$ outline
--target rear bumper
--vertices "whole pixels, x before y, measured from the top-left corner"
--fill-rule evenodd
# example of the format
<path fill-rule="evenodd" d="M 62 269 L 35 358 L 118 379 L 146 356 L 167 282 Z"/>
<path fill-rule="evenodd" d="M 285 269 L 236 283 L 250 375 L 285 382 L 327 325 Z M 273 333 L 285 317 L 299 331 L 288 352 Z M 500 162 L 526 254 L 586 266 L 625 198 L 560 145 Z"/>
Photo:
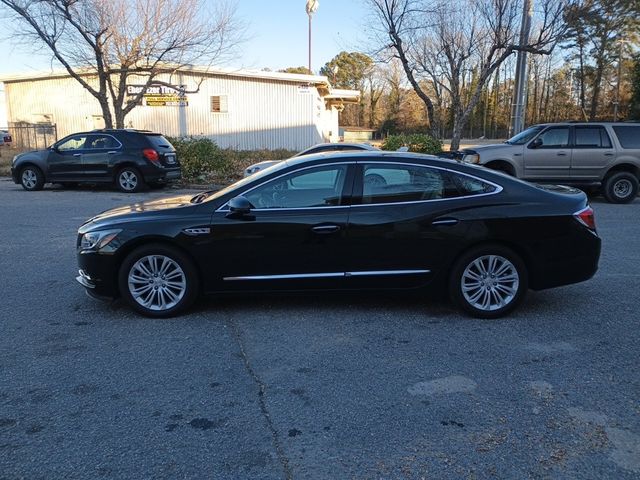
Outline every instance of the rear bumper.
<path fill-rule="evenodd" d="M 161 183 L 168 183 L 174 181 L 180 180 L 182 178 L 181 171 L 180 167 L 174 168 L 160 168 L 154 167 L 153 169 L 149 168 L 143 172 L 144 177 L 146 182 Z"/>
<path fill-rule="evenodd" d="M 539 290 L 583 282 L 593 277 L 597 271 L 601 252 L 601 239 L 590 232 L 585 232 L 585 236 L 566 249 L 557 249 L 562 251 L 560 255 L 535 262 L 530 273 L 530 289 Z"/>

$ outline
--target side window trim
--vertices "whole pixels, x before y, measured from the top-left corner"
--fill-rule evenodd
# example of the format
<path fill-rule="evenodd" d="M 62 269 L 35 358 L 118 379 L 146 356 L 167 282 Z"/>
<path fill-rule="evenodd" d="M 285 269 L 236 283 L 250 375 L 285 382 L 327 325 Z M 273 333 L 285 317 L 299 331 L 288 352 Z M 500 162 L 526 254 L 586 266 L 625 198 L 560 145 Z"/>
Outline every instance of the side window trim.
<path fill-rule="evenodd" d="M 503 191 L 503 187 L 489 180 L 466 173 L 442 167 L 405 162 L 393 162 L 363 159 L 357 161 L 356 178 L 354 183 L 354 187 L 351 206 L 354 207 L 372 207 L 409 204 L 418 204 L 430 202 L 451 201 L 460 199 L 475 198 L 497 194 Z M 399 165 L 416 167 L 429 168 L 441 171 L 447 176 L 454 175 L 462 175 L 488 184 L 496 188 L 493 192 L 470 195 L 462 195 L 450 198 L 430 199 L 398 202 L 362 204 L 363 186 L 363 175 L 364 171 L 363 164 Z"/>
<path fill-rule="evenodd" d="M 343 199 L 348 200 L 346 205 L 335 205 L 312 207 L 294 207 L 272 208 L 256 208 L 251 211 L 276 211 L 280 212 L 304 210 L 334 209 L 341 208 L 350 208 L 352 196 L 353 188 L 355 182 L 353 170 L 356 162 L 333 162 L 333 163 L 313 165 L 289 171 L 275 177 L 269 179 L 242 192 L 237 196 L 245 196 L 254 190 L 288 175 L 310 169 L 314 168 L 331 166 L 336 165 L 340 166 L 343 165 L 347 166 L 346 174 L 342 192 Z M 229 212 L 228 201 L 215 210 L 217 212 Z M 350 178 L 353 180 L 349 183 Z"/>

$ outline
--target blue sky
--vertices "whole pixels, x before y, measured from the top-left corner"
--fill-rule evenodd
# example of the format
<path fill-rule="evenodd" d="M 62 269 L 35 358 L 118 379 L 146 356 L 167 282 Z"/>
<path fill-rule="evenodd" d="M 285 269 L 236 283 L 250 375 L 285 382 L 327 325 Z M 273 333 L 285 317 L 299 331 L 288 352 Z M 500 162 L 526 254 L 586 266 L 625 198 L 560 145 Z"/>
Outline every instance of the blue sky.
<path fill-rule="evenodd" d="M 225 66 L 250 69 L 270 68 L 274 70 L 291 66 L 307 66 L 307 40 L 308 18 L 305 11 L 306 0 L 236 0 L 238 17 L 247 25 L 247 41 L 240 47 L 239 54 L 234 60 L 227 62 Z M 320 4 L 318 11 L 313 18 L 313 38 L 312 69 L 316 72 L 327 62 L 342 50 L 356 51 L 365 49 L 367 11 L 364 0 L 319 0 Z M 38 54 L 22 46 L 16 46 L 7 35 L 10 26 L 3 20 L 0 24 L 0 52 L 5 52 L 0 67 L 0 75 L 15 73 L 27 73 L 35 71 L 46 71 L 50 69 L 50 56 L 45 52 Z"/>

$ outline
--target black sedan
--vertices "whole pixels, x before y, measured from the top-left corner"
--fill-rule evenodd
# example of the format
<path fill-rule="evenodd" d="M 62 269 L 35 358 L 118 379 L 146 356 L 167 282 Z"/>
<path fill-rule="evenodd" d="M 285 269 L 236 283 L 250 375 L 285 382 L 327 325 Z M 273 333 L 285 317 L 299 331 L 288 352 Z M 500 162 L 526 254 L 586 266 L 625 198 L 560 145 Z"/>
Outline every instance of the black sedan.
<path fill-rule="evenodd" d="M 137 312 L 154 317 L 168 317 L 188 308 L 201 293 L 308 290 L 436 288 L 447 291 L 454 302 L 471 315 L 488 319 L 502 316 L 518 305 L 529 288 L 537 290 L 584 281 L 592 277 L 597 270 L 601 242 L 596 232 L 593 212 L 583 192 L 565 187 L 536 186 L 491 170 L 428 156 L 394 152 L 361 152 L 317 155 L 284 161 L 221 190 L 148 202 L 110 210 L 87 221 L 78 231 L 77 250 L 80 270 L 77 279 L 94 297 L 123 297 Z"/>

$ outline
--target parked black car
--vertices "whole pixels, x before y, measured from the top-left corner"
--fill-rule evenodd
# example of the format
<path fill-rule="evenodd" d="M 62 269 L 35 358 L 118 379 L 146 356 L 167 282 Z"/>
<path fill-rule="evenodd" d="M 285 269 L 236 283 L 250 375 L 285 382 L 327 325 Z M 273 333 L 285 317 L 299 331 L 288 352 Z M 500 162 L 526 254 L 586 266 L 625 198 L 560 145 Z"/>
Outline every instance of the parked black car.
<path fill-rule="evenodd" d="M 93 296 L 123 297 L 137 312 L 154 317 L 170 316 L 188 307 L 200 293 L 237 292 L 264 290 L 348 289 L 446 287 L 455 303 L 474 316 L 492 318 L 508 313 L 518 304 L 529 287 L 536 290 L 588 280 L 597 270 L 601 243 L 595 229 L 594 216 L 583 192 L 567 187 L 539 187 L 488 169 L 423 155 L 393 152 L 359 152 L 308 156 L 284 161 L 220 191 L 170 198 L 110 210 L 87 221 L 78 231 L 77 250 L 80 270 L 77 279 Z"/>
<path fill-rule="evenodd" d="M 78 183 L 114 183 L 122 192 L 137 192 L 147 184 L 151 186 L 160 186 L 181 177 L 180 165 L 175 149 L 168 140 L 160 134 L 147 131 L 124 129 L 115 129 L 77 133 L 64 138 L 45 150 L 28 152 L 15 156 L 12 163 L 11 171 L 14 182 L 22 185 L 25 190 L 33 191 L 42 189 L 45 183 L 60 183 L 64 185 L 72 185 Z"/>

